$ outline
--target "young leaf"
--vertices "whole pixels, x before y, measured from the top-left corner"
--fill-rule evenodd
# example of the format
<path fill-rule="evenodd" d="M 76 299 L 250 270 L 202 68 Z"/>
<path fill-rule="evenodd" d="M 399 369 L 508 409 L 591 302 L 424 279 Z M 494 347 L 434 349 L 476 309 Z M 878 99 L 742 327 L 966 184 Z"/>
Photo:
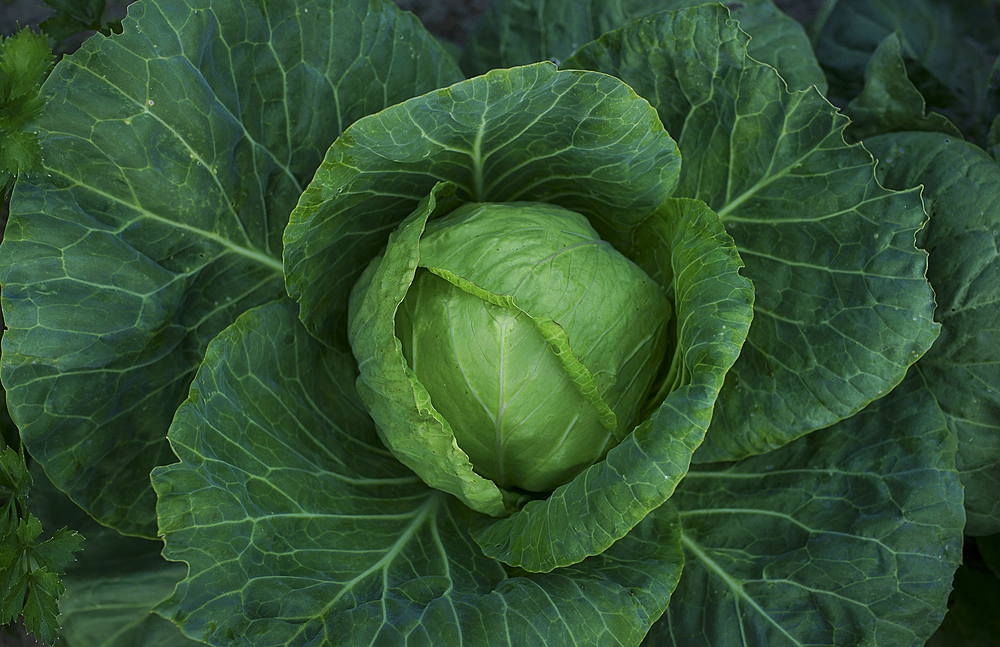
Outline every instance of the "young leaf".
<path fill-rule="evenodd" d="M 84 537 L 63 527 L 45 541 L 37 541 L 43 530 L 40 520 L 26 511 L 27 497 L 33 482 L 23 453 L 7 447 L 0 456 L 0 500 L 6 499 L 0 512 L 0 624 L 7 624 L 23 613 L 25 628 L 46 642 L 53 642 L 57 636 L 58 599 L 64 589 L 59 576 L 74 559 L 73 553 L 80 549 Z"/>
<path fill-rule="evenodd" d="M 57 639 L 59 626 L 57 619 L 59 614 L 58 605 L 58 598 L 64 593 L 65 589 L 58 575 L 47 568 L 43 567 L 32 570 L 28 578 L 28 584 L 26 597 L 22 611 L 24 627 L 29 633 L 33 633 L 35 637 L 47 643 L 53 643 Z"/>
<path fill-rule="evenodd" d="M 58 630 L 58 599 L 65 590 L 60 578 L 66 567 L 74 558 L 72 553 L 80 549 L 83 538 L 77 533 L 63 528 L 42 543 L 37 540 L 42 531 L 41 522 L 31 514 L 20 520 L 15 531 L 4 537 L 4 547 L 0 557 L 0 562 L 10 578 L 3 593 L 3 616 L 0 622 L 11 622 L 17 615 L 24 614 L 24 627 L 45 642 L 52 642 L 56 639 Z"/>

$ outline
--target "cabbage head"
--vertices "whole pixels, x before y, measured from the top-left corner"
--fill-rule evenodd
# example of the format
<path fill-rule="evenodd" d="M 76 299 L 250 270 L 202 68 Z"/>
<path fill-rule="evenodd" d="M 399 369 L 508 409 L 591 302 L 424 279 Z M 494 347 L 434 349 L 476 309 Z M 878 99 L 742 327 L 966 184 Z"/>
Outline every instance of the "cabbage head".
<path fill-rule="evenodd" d="M 470 203 L 429 224 L 418 244 L 419 268 L 395 318 L 395 332 L 417 388 L 425 389 L 444 428 L 450 430 L 478 473 L 504 488 L 546 493 L 600 459 L 629 432 L 664 355 L 670 304 L 660 287 L 632 262 L 600 238 L 584 217 L 552 204 L 516 202 L 495 204 Z M 363 299 L 380 256 L 360 280 L 354 298 Z"/>

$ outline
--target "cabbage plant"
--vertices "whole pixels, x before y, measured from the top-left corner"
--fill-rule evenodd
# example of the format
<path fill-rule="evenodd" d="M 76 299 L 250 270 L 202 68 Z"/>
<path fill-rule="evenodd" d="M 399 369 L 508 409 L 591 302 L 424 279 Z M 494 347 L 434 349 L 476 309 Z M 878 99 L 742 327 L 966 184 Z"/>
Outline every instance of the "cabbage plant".
<path fill-rule="evenodd" d="M 137 1 L 116 36 L 93 38 L 57 65 L 41 90 L 46 105 L 35 120 L 44 170 L 17 182 L 0 256 L 5 331 L 0 373 L 22 441 L 43 471 L 36 474 L 51 520 L 82 516 L 82 531 L 102 540 L 66 573 L 63 623 L 70 646 L 99 635 L 154 636 L 157 644 L 270 645 L 920 645 L 940 624 L 961 552 L 966 515 L 956 416 L 989 414 L 945 390 L 926 359 L 947 354 L 937 340 L 976 337 L 955 318 L 937 317 L 925 243 L 933 233 L 919 188 L 909 176 L 882 186 L 870 150 L 843 137 L 848 120 L 824 98 L 825 80 L 804 31 L 764 0 L 732 5 L 642 1 L 589 3 L 585 21 L 576 2 L 496 2 L 460 63 L 413 18 L 385 0 Z M 987 530 L 997 517 L 977 499 L 969 510 Z M 111 611 L 119 599 L 135 600 L 131 615 Z"/>

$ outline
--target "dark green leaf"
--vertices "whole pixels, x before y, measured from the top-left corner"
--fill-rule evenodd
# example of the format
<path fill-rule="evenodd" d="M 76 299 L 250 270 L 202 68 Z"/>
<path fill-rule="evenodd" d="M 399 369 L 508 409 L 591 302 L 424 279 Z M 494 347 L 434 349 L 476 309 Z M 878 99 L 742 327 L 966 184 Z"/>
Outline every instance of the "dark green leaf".
<path fill-rule="evenodd" d="M 739 22 L 739 28 L 751 37 L 747 47 L 747 54 L 756 60 L 774 67 L 785 82 L 790 91 L 800 91 L 814 85 L 819 92 L 825 94 L 827 90 L 827 80 L 814 55 L 810 41 L 801 23 L 782 12 L 772 0 L 750 0 L 724 3 L 733 18 Z M 683 6 L 694 6 L 703 4 L 702 0 L 683 0 Z M 682 7 L 677 0 L 672 0 L 670 10 Z"/>
<path fill-rule="evenodd" d="M 46 172 L 18 185 L 0 254 L 5 322 L 2 374 L 12 415 L 30 452 L 56 484 L 103 523 L 138 534 L 154 534 L 153 494 L 147 477 L 151 468 L 171 459 L 164 435 L 211 338 L 246 309 L 284 295 L 280 239 L 288 216 L 330 143 L 350 122 L 386 106 L 460 78 L 457 67 L 414 17 L 381 0 L 316 3 L 309 0 L 178 2 L 153 0 L 132 5 L 123 35 L 88 39 L 78 52 L 63 59 L 43 87 L 48 106 L 38 120 Z"/>
<path fill-rule="evenodd" d="M 524 574 L 484 556 L 468 534 L 471 512 L 451 496 L 427 487 L 383 448 L 354 390 L 355 362 L 350 355 L 319 344 L 299 322 L 295 306 L 283 301 L 248 311 L 211 343 L 204 363 L 170 430 L 170 440 L 182 462 L 153 471 L 166 558 L 188 562 L 190 573 L 158 611 L 182 625 L 188 636 L 226 647 L 238 640 L 256 647 L 315 644 L 360 645 L 467 645 L 471 646 L 636 644 L 665 607 L 681 567 L 675 514 L 657 511 L 602 555 L 545 575 Z"/>
<path fill-rule="evenodd" d="M 0 570 L 0 584 L 4 593 L 0 601 L 0 626 L 9 625 L 21 614 L 27 591 L 30 574 L 19 568 L 9 568 L 5 564 L 3 570 Z"/>
<path fill-rule="evenodd" d="M 186 574 L 185 565 L 169 563 L 158 555 L 160 544 L 152 544 L 153 550 L 147 560 L 134 559 L 121 569 L 73 570 L 64 577 L 66 592 L 60 603 L 61 636 L 70 647 L 193 647 L 201 643 L 185 637 L 177 626 L 151 611 L 154 606 L 166 599 Z"/>
<path fill-rule="evenodd" d="M 945 117 L 937 113 L 927 113 L 924 99 L 906 75 L 905 64 L 901 55 L 899 36 L 895 32 L 886 37 L 879 45 L 868 64 L 865 74 L 865 84 L 861 93 L 851 101 L 845 112 L 851 118 L 851 123 L 845 130 L 845 135 L 849 141 L 856 142 L 873 135 L 902 131 L 923 131 L 942 132 L 961 139 L 963 134 Z"/>
<path fill-rule="evenodd" d="M 789 94 L 774 70 L 745 56 L 747 36 L 734 27 L 723 7 L 708 5 L 660 15 L 603 36 L 599 41 L 578 51 L 565 65 L 601 71 L 619 76 L 642 96 L 649 97 L 681 149 L 683 163 L 676 195 L 704 200 L 721 217 L 746 266 L 744 273 L 755 285 L 754 321 L 739 360 L 727 376 L 706 440 L 694 457 L 696 461 L 727 460 L 767 451 L 811 431 L 850 416 L 900 383 L 908 366 L 925 352 L 937 335 L 931 289 L 925 278 L 926 254 L 913 246 L 914 235 L 925 219 L 918 192 L 888 192 L 875 181 L 872 157 L 860 146 L 847 147 L 841 134 L 847 121 L 813 89 Z"/>
<path fill-rule="evenodd" d="M 40 520 L 30 513 L 19 520 L 15 529 L 8 529 L 2 536 L 3 544 L 0 548 L 0 591 L 4 595 L 0 600 L 0 623 L 7 623 L 23 613 L 25 628 L 45 642 L 53 642 L 56 638 L 59 625 L 56 619 L 59 613 L 58 600 L 64 590 L 60 575 L 74 558 L 72 553 L 79 550 L 84 537 L 72 531 L 62 529 L 43 542 L 37 541 L 43 530 Z"/>
<path fill-rule="evenodd" d="M 0 499 L 13 500 L 24 506 L 28 492 L 33 483 L 22 453 L 12 447 L 6 447 L 0 455 Z"/>
<path fill-rule="evenodd" d="M 830 81 L 830 95 L 842 106 L 862 91 L 865 71 L 870 58 L 882 40 L 898 30 L 908 76 L 926 100 L 929 108 L 950 118 L 966 136 L 982 141 L 992 115 L 983 115 L 988 73 L 1000 47 L 1000 25 L 994 3 L 968 0 L 839 0 L 825 22 L 816 42 L 816 54 Z"/>
<path fill-rule="evenodd" d="M 1000 166 L 979 148 L 944 133 L 898 133 L 866 139 L 865 144 L 881 160 L 878 169 L 880 179 L 887 187 L 900 188 L 923 185 L 923 195 L 932 218 L 916 242 L 930 253 L 928 277 L 937 294 L 938 308 L 934 317 L 943 324 L 941 337 L 917 365 L 927 380 L 959 441 L 958 466 L 965 489 L 965 503 L 968 516 L 967 534 L 978 535 L 1000 532 L 1000 394 L 1000 217 Z"/>
<path fill-rule="evenodd" d="M 644 645 L 777 647 L 871 645 L 901 647 L 922 645 L 944 617 L 952 576 L 961 558 L 963 524 L 962 491 L 954 465 L 956 444 L 930 391 L 914 371 L 898 388 L 857 415 L 772 452 L 733 463 L 699 466 L 682 481 L 670 503 L 681 512 L 686 563 L 681 582 L 665 615 L 652 629 Z"/>
<path fill-rule="evenodd" d="M 53 572 L 60 574 L 65 573 L 66 569 L 75 559 L 73 554 L 81 549 L 81 545 L 84 539 L 78 532 L 64 527 L 58 530 L 49 538 L 33 547 L 31 551 L 32 557 L 44 564 Z"/>
<path fill-rule="evenodd" d="M 550 60 L 558 64 L 578 48 L 595 39 L 605 32 L 657 11 L 657 2 L 646 0 L 590 0 L 534 2 L 521 0 L 495 0 L 479 18 L 475 30 L 469 38 L 461 60 L 462 67 L 470 76 L 484 73 L 492 69 L 505 68 Z"/>
<path fill-rule="evenodd" d="M 33 133 L 20 131 L 0 133 L 0 167 L 9 171 L 12 176 L 40 168 L 41 164 L 40 148 L 37 138 Z"/>
<path fill-rule="evenodd" d="M 469 74 L 481 74 L 491 69 L 508 67 L 548 60 L 563 61 L 579 48 L 607 32 L 660 11 L 673 10 L 705 4 L 704 0 L 552 0 L 542 3 L 519 0 L 496 0 L 482 15 L 463 55 L 462 66 Z M 771 0 L 747 0 L 729 3 L 727 7 L 742 29 L 752 36 L 748 52 L 756 59 L 775 67 L 794 91 L 815 85 L 822 91 L 826 91 L 826 79 L 813 54 L 809 40 L 800 24 L 780 11 Z"/>

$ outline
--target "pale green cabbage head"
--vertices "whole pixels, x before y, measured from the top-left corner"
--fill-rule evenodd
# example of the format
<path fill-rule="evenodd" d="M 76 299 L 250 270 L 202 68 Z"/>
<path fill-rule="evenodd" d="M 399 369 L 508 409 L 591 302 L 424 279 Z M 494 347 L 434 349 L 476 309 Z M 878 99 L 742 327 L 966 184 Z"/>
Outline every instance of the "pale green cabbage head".
<path fill-rule="evenodd" d="M 600 460 L 628 433 L 665 353 L 666 327 L 672 310 L 662 290 L 639 267 L 601 239 L 585 218 L 560 206 L 538 203 L 470 204 L 429 223 L 419 245 L 419 270 L 396 315 L 396 335 L 401 342 L 403 355 L 476 470 L 502 487 L 544 492 L 572 479 L 580 470 Z"/>

